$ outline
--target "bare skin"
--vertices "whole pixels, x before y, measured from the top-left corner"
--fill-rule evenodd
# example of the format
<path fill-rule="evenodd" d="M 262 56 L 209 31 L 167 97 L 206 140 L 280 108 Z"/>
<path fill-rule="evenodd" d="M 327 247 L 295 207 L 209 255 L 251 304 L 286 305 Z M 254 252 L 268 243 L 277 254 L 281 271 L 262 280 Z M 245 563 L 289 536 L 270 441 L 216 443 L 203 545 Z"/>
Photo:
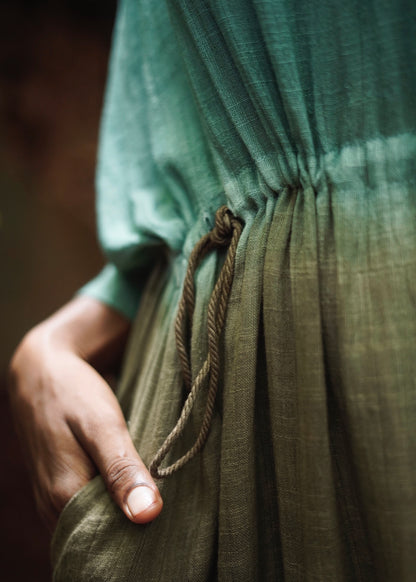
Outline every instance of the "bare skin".
<path fill-rule="evenodd" d="M 111 388 L 97 370 L 104 371 L 116 363 L 117 357 L 124 346 L 130 327 L 129 321 L 109 307 L 92 298 L 78 296 L 51 317 L 34 328 L 23 338 L 14 355 L 10 365 L 10 399 L 19 434 L 26 454 L 33 479 L 35 496 L 39 511 L 51 528 L 55 526 L 59 513 L 70 498 L 95 475 L 100 472 L 112 497 L 128 518 L 135 523 L 146 523 L 153 520 L 160 513 L 163 503 L 157 487 L 134 447 L 118 402 Z"/>

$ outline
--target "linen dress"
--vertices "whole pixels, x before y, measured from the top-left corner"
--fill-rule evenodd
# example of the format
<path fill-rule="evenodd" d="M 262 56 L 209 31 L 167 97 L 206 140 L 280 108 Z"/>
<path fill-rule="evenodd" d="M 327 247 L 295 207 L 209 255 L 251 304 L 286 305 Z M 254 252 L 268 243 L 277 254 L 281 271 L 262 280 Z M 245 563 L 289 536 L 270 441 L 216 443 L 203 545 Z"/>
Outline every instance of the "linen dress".
<path fill-rule="evenodd" d="M 177 421 L 187 394 L 175 342 L 175 320 L 190 253 L 200 238 L 212 229 L 216 210 L 224 204 L 242 224 L 220 346 L 221 370 L 214 411 L 205 447 L 181 469 L 158 483 L 165 505 L 156 521 L 144 526 L 132 524 L 111 499 L 98 475 L 65 506 L 52 542 L 55 582 L 126 581 L 407 581 L 416 580 L 416 346 L 416 3 L 411 1 L 267 0 L 120 0 L 103 117 L 97 176 L 99 235 L 109 263 L 102 273 L 82 290 L 135 319 L 117 393 L 139 453 L 148 464 Z M 209 252 L 195 274 L 196 302 L 190 338 L 192 371 L 195 378 L 207 356 L 207 307 L 226 252 Z M 185 430 L 162 465 L 170 464 L 191 447 L 200 429 L 207 395 L 202 389 Z"/>

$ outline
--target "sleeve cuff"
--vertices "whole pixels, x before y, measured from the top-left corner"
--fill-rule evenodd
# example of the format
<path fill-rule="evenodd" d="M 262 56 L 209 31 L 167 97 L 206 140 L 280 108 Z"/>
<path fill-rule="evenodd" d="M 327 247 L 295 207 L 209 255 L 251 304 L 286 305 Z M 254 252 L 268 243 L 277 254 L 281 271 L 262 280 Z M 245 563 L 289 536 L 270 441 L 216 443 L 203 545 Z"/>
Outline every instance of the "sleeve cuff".
<path fill-rule="evenodd" d="M 129 319 L 133 320 L 137 311 L 143 290 L 144 284 L 147 278 L 147 274 L 143 269 L 133 273 L 122 273 L 112 264 L 107 264 L 97 276 L 80 289 L 76 294 L 84 294 L 94 298 L 110 306 L 121 313 Z"/>

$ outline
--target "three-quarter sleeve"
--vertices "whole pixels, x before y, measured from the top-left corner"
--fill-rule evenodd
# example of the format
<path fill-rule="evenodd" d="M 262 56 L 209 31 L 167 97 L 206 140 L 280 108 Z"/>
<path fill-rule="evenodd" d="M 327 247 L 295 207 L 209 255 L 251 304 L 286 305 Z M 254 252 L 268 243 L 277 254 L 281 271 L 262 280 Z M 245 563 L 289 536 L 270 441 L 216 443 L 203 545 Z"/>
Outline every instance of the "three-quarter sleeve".
<path fill-rule="evenodd" d="M 84 294 L 94 298 L 112 307 L 121 313 L 129 319 L 133 319 L 137 310 L 141 297 L 143 284 L 147 277 L 147 272 L 138 270 L 132 273 L 126 273 L 119 271 L 114 264 L 108 263 L 95 278 L 90 281 L 79 290 L 77 294 Z"/>
<path fill-rule="evenodd" d="M 158 213 L 157 205 L 149 203 L 158 188 L 158 177 L 152 157 L 146 110 L 147 106 L 147 94 L 144 77 L 141 41 L 139 30 L 139 11 L 135 2 L 123 0 L 119 3 L 114 32 L 105 99 L 101 123 L 96 175 L 97 221 L 99 241 L 108 263 L 96 277 L 80 289 L 78 293 L 89 295 L 111 306 L 128 317 L 133 318 L 139 304 L 141 293 L 157 248 L 162 244 L 161 239 L 143 225 L 142 209 L 150 207 L 153 214 Z M 156 220 L 155 216 L 149 216 L 149 222 Z"/>

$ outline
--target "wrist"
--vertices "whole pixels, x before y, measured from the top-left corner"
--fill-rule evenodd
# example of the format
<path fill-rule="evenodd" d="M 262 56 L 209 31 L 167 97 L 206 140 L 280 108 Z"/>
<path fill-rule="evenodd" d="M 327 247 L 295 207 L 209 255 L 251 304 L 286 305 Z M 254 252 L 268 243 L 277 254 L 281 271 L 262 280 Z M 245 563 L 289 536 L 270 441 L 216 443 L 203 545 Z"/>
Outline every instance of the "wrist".
<path fill-rule="evenodd" d="M 79 295 L 54 314 L 36 326 L 25 335 L 18 347 L 11 363 L 11 370 L 14 364 L 34 352 L 40 353 L 48 357 L 61 351 L 71 352 L 89 363 L 100 371 L 111 371 L 117 364 L 124 349 L 130 327 L 130 321 L 108 306 L 94 299 Z"/>

